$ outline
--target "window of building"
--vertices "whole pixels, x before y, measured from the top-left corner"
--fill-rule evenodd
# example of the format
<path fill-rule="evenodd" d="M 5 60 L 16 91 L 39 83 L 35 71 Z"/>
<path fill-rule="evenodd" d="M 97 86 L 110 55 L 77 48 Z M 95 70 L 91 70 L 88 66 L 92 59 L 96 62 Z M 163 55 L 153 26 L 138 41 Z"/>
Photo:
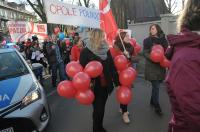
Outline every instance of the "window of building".
<path fill-rule="evenodd" d="M 3 16 L 3 13 L 1 8 L 0 11 L 0 16 Z"/>
<path fill-rule="evenodd" d="M 5 10 L 2 10 L 2 16 L 5 17 Z"/>
<path fill-rule="evenodd" d="M 13 12 L 11 11 L 9 12 L 10 18 L 13 18 Z"/>
<path fill-rule="evenodd" d="M 5 11 L 5 18 L 8 18 L 8 13 L 9 12 Z"/>
<path fill-rule="evenodd" d="M 18 12 L 16 15 L 16 19 L 20 19 L 20 14 Z"/>
<path fill-rule="evenodd" d="M 12 18 L 12 12 L 11 11 L 7 11 L 7 16 L 8 18 Z"/>
<path fill-rule="evenodd" d="M 1 27 L 4 28 L 4 21 L 1 22 Z"/>
<path fill-rule="evenodd" d="M 16 13 L 12 13 L 14 14 L 14 19 L 16 19 Z"/>

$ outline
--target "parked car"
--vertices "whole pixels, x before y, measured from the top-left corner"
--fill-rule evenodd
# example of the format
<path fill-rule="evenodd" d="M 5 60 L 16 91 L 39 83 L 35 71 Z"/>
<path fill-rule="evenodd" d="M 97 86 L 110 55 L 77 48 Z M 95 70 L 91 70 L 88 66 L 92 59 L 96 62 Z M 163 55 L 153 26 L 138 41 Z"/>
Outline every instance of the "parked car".
<path fill-rule="evenodd" d="M 39 132 L 43 130 L 47 125 L 50 119 L 50 110 L 48 106 L 47 99 L 43 88 L 38 81 L 35 76 L 30 67 L 24 59 L 16 49 L 10 48 L 12 49 L 0 49 L 0 132 Z"/>

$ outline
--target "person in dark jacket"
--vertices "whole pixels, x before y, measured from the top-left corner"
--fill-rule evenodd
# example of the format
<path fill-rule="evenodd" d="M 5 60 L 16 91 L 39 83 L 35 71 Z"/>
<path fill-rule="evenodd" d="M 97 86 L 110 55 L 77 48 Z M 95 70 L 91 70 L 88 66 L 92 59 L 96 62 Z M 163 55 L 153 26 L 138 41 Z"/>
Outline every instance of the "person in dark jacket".
<path fill-rule="evenodd" d="M 55 39 L 57 38 L 52 38 L 52 41 L 49 42 L 49 45 L 47 50 L 49 57 L 49 64 L 51 65 L 52 73 L 52 83 L 53 87 L 56 87 L 57 81 L 57 70 L 59 70 L 60 81 L 66 80 L 67 78 L 65 71 L 64 63 L 62 59 L 60 50 L 59 45 L 58 45 L 56 40 Z"/>
<path fill-rule="evenodd" d="M 168 94 L 170 98 L 171 108 L 173 115 L 173 117 L 170 122 L 169 128 L 169 132 L 200 132 L 200 0 L 188 0 L 185 8 L 179 18 L 178 21 L 179 35 L 168 35 L 168 40 L 170 45 L 166 53 L 167 58 L 171 60 L 171 64 L 169 70 L 166 80 L 168 90 Z"/>
<path fill-rule="evenodd" d="M 145 79 L 151 82 L 152 86 L 152 92 L 151 96 L 150 105 L 155 108 L 155 112 L 160 115 L 162 115 L 162 111 L 159 102 L 159 91 L 161 82 L 165 79 L 166 69 L 160 66 L 160 64 L 158 63 L 153 62 L 150 58 L 150 54 L 151 50 L 154 45 L 160 45 L 165 49 L 167 48 L 168 44 L 164 34 L 162 30 L 159 25 L 155 24 L 154 24 L 152 25 L 151 25 L 149 30 L 150 32 L 150 36 L 144 40 L 143 44 L 143 48 L 144 56 L 146 60 L 145 65 Z"/>
<path fill-rule="evenodd" d="M 86 47 L 81 52 L 79 61 L 82 66 L 85 67 L 90 61 L 94 61 L 95 60 L 100 62 L 103 66 L 103 74 L 93 80 L 93 91 L 95 95 L 95 99 L 93 103 L 93 132 L 106 132 L 106 131 L 103 126 L 103 120 L 104 116 L 105 106 L 108 96 L 112 92 L 114 88 L 113 83 L 114 81 L 115 87 L 119 86 L 118 74 L 115 67 L 112 57 L 107 44 L 104 39 L 104 34 L 102 30 L 98 29 L 93 29 L 95 30 L 91 31 L 90 39 L 87 44 Z"/>
<path fill-rule="evenodd" d="M 113 58 L 117 56 L 117 55 L 121 55 L 121 54 L 126 56 L 126 57 L 129 61 L 129 66 L 131 66 L 131 60 L 132 56 L 134 53 L 134 48 L 130 43 L 130 37 L 128 33 L 126 32 L 120 32 L 120 35 L 117 36 L 114 43 L 113 49 L 111 49 L 112 56 Z M 126 123 L 130 123 L 129 114 L 127 107 L 129 105 L 126 105 L 120 104 L 120 113 L 122 113 L 122 118 L 125 124 Z M 126 49 L 127 53 L 124 53 L 124 52 Z M 123 45 L 121 41 L 121 40 L 123 41 Z M 124 43 L 124 48 L 123 46 Z M 121 37 L 121 39 L 119 38 Z"/>

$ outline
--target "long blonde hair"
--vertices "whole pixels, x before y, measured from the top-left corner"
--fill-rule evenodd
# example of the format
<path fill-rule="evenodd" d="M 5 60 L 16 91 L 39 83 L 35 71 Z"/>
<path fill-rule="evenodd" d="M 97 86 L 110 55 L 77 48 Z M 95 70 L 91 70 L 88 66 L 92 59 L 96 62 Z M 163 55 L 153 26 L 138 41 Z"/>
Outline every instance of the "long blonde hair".
<path fill-rule="evenodd" d="M 180 32 L 182 28 L 187 28 L 192 31 L 199 31 L 200 29 L 200 0 L 188 0 L 186 6 L 183 11 L 181 15 L 179 16 L 177 24 L 177 28 L 179 32 Z"/>
<path fill-rule="evenodd" d="M 104 32 L 100 29 L 93 29 L 90 33 L 90 45 L 92 49 L 97 50 L 98 50 L 101 44 L 104 37 Z"/>

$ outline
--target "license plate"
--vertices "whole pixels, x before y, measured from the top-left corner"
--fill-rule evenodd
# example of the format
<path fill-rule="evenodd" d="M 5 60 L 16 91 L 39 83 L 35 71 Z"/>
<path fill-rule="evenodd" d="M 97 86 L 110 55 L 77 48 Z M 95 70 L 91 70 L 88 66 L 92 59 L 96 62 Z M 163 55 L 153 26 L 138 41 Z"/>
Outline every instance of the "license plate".
<path fill-rule="evenodd" d="M 13 127 L 9 127 L 11 128 L 5 128 L 7 129 L 0 130 L 0 132 L 14 132 L 14 131 Z"/>

